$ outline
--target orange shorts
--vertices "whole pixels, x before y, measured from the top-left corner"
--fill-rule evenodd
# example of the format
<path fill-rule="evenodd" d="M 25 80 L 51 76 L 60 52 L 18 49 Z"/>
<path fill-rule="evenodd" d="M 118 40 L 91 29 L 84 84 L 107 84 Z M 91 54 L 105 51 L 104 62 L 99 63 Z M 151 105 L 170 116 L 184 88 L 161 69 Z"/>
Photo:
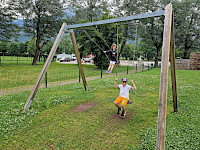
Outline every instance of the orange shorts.
<path fill-rule="evenodd" d="M 128 102 L 128 98 L 126 98 L 119 96 L 114 102 L 118 103 L 117 104 L 121 103 L 121 105 L 126 106 L 127 102 Z"/>

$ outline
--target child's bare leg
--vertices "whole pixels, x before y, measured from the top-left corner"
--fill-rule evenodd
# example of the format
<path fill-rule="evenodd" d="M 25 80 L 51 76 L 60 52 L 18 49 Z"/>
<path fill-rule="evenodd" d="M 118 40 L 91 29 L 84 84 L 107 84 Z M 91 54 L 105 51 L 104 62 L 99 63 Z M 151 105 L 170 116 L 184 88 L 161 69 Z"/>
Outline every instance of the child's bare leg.
<path fill-rule="evenodd" d="M 123 111 L 125 111 L 125 106 L 121 105 Z"/>
<path fill-rule="evenodd" d="M 110 69 L 112 64 L 110 64 L 108 68 L 108 72 Z"/>
<path fill-rule="evenodd" d="M 115 64 L 112 64 L 111 66 L 111 70 L 109 71 L 112 71 Z"/>
<path fill-rule="evenodd" d="M 120 109 L 119 103 L 118 105 L 115 101 L 114 103 L 118 109 L 119 107 Z"/>

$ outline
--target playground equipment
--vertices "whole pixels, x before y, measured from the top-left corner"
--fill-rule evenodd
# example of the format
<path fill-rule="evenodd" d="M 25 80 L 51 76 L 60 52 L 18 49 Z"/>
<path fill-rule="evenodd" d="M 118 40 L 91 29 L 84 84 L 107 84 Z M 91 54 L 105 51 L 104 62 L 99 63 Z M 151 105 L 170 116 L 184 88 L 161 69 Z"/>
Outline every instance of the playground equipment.
<path fill-rule="evenodd" d="M 164 150 L 165 148 L 165 139 L 166 123 L 167 101 L 168 78 L 169 62 L 169 53 L 171 53 L 171 59 L 170 57 L 171 65 L 171 74 L 172 84 L 173 100 L 174 110 L 176 113 L 177 109 L 177 95 L 176 84 L 175 61 L 174 38 L 174 27 L 173 12 L 172 5 L 170 2 L 165 8 L 165 10 L 149 13 L 141 14 L 133 16 L 124 17 L 104 20 L 93 22 L 84 23 L 82 24 L 68 25 L 64 22 L 56 39 L 49 55 L 44 65 L 42 70 L 34 87 L 25 105 L 24 110 L 28 110 L 34 98 L 42 80 L 49 66 L 64 33 L 65 32 L 69 32 L 71 37 L 77 59 L 83 82 L 85 90 L 88 90 L 87 84 L 82 66 L 80 57 L 73 30 L 77 28 L 93 26 L 105 24 L 116 23 L 147 18 L 162 16 L 164 15 L 165 17 L 164 26 L 163 41 L 162 52 L 161 73 L 160 78 L 159 101 L 158 113 L 157 136 L 157 140 L 156 149 L 159 150 Z"/>

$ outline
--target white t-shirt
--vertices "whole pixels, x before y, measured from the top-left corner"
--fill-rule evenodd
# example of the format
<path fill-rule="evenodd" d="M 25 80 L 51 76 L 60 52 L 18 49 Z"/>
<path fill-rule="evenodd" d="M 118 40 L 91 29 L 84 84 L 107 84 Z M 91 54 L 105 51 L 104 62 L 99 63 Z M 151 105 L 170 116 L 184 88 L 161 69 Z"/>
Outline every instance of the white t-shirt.
<path fill-rule="evenodd" d="M 131 86 L 127 84 L 124 88 L 122 84 L 119 85 L 120 91 L 119 97 L 120 96 L 126 98 L 130 99 L 129 98 L 129 91 L 131 87 Z"/>

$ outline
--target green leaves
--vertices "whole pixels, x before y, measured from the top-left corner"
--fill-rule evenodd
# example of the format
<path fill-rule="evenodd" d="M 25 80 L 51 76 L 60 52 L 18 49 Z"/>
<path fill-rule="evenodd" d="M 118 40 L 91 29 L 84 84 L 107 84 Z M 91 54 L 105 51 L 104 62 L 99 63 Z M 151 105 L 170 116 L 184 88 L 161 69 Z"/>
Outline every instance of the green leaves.
<path fill-rule="evenodd" d="M 0 6 L 0 41 L 8 41 L 12 39 L 12 40 L 16 38 L 19 34 L 19 26 L 18 26 L 12 22 L 16 19 L 17 19 L 17 12 L 15 10 L 16 5 L 14 5 L 15 3 L 15 1 L 9 0 L 7 1 L 1 1 Z"/>

